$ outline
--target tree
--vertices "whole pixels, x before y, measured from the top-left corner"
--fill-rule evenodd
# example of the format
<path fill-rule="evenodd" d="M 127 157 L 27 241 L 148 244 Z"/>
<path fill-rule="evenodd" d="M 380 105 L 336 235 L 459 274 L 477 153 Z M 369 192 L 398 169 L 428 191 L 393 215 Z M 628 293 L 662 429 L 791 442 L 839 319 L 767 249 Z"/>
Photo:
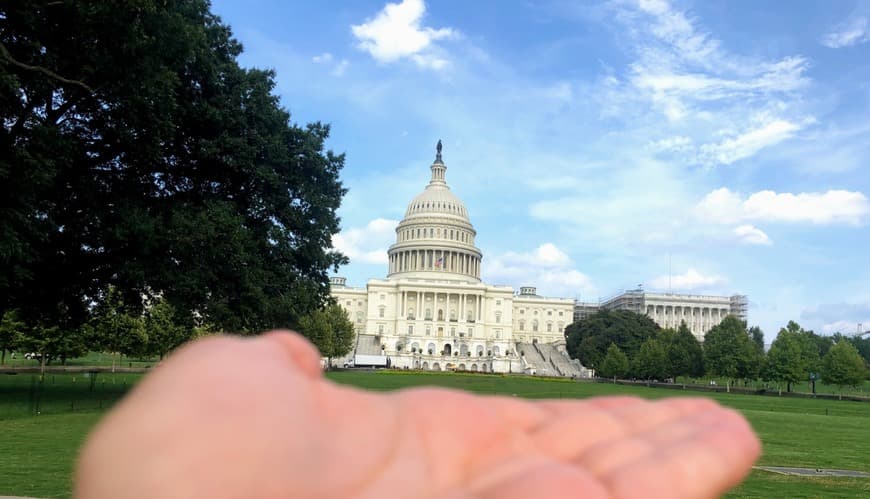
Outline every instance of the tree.
<path fill-rule="evenodd" d="M 574 358 L 579 359 L 582 364 L 589 367 L 598 368 L 603 361 L 610 344 L 615 344 L 629 357 L 634 356 L 639 350 L 642 343 L 647 339 L 655 337 L 660 327 L 648 317 L 625 310 L 601 310 L 588 317 L 572 324 L 566 328 L 566 346 L 569 354 Z"/>
<path fill-rule="evenodd" d="M 158 356 L 162 360 L 165 354 L 187 341 L 192 335 L 192 327 L 179 323 L 179 318 L 173 306 L 161 298 L 146 311 L 145 330 L 147 337 L 148 345 L 147 349 L 149 354 Z"/>
<path fill-rule="evenodd" d="M 782 329 L 772 344 L 767 356 L 767 360 L 763 376 L 768 380 L 787 383 L 787 391 L 791 392 L 791 384 L 803 380 L 808 368 L 801 350 L 801 344 L 797 334 L 786 329 Z"/>
<path fill-rule="evenodd" d="M 706 334 L 703 347 L 704 353 L 704 363 L 709 374 L 726 378 L 726 390 L 730 391 L 731 382 L 736 379 L 750 376 L 760 368 L 760 359 L 757 355 L 756 348 L 747 331 L 745 322 L 733 316 L 728 316 Z"/>
<path fill-rule="evenodd" d="M 345 191 L 338 178 L 345 158 L 324 149 L 330 127 L 317 123 L 302 127 L 293 124 L 274 93 L 274 72 L 241 68 L 236 59 L 243 49 L 204 0 L 112 2 L 30 0 L 0 5 L 0 139 L 0 196 L 5 201 L 0 230 L 0 312 L 18 307 L 26 323 L 57 324 L 69 331 L 90 320 L 91 300 L 115 286 L 131 314 L 142 313 L 145 298 L 163 296 L 181 315 L 196 315 L 222 330 L 252 333 L 269 328 L 294 326 L 302 315 L 321 306 L 328 297 L 328 271 L 347 260 L 330 247 L 339 227 L 336 212 Z"/>
<path fill-rule="evenodd" d="M 626 355 L 612 342 L 608 349 L 605 357 L 598 370 L 600 376 L 617 379 L 624 376 L 628 373 L 629 367 L 629 361 Z"/>
<path fill-rule="evenodd" d="M 664 329 L 659 332 L 658 338 L 666 352 L 668 360 L 668 368 L 667 377 L 674 378 L 681 375 L 692 376 L 703 376 L 703 354 L 700 344 L 683 321 L 678 330 Z"/>
<path fill-rule="evenodd" d="M 28 350 L 39 354 L 41 370 L 44 375 L 46 365 L 53 359 L 60 358 L 63 365 L 67 359 L 84 355 L 87 351 L 84 339 L 85 335 L 81 329 L 69 329 L 56 325 L 49 326 L 39 323 L 32 326 L 25 327 L 21 343 Z"/>
<path fill-rule="evenodd" d="M 94 347 L 111 353 L 131 356 L 144 354 L 148 344 L 148 340 L 144 321 L 141 316 L 130 312 L 121 300 L 120 292 L 112 286 L 106 295 L 95 308 L 94 319 L 92 325 Z M 113 370 L 115 366 L 115 358 L 113 354 Z"/>
<path fill-rule="evenodd" d="M 5 364 L 5 360 L 6 352 L 14 350 L 23 338 L 22 331 L 24 327 L 24 323 L 19 320 L 17 311 L 10 310 L 3 313 L 0 322 L 0 365 Z"/>
<path fill-rule="evenodd" d="M 644 342 L 632 362 L 632 366 L 631 370 L 633 375 L 642 379 L 653 379 L 662 380 L 667 377 L 669 370 L 667 354 L 663 345 L 658 339 L 650 338 Z"/>
<path fill-rule="evenodd" d="M 332 358 L 345 355 L 351 351 L 353 345 L 354 335 L 353 324 L 344 309 L 335 304 L 329 304 L 323 309 L 319 309 L 303 317 L 299 325 L 300 332 L 310 340 L 318 349 L 323 357 L 327 357 L 327 369 L 331 366 Z"/>
<path fill-rule="evenodd" d="M 863 382 L 867 375 L 867 371 L 863 360 L 855 347 L 848 342 L 840 341 L 833 345 L 823 359 L 821 372 L 822 380 L 826 383 L 836 385 L 840 388 L 840 398 L 842 398 L 842 393 L 843 387 L 848 386 L 858 387 Z"/>
<path fill-rule="evenodd" d="M 764 352 L 764 334 L 759 326 L 752 326 L 747 330 L 750 336 L 758 351 Z"/>

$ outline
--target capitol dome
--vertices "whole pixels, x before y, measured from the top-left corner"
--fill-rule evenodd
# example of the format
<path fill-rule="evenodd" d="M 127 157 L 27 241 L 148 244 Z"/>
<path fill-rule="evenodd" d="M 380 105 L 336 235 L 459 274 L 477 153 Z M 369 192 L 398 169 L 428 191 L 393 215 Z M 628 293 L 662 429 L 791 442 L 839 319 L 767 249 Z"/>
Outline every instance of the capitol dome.
<path fill-rule="evenodd" d="M 426 188 L 409 203 L 404 218 L 396 228 L 397 240 L 389 249 L 389 278 L 417 278 L 454 279 L 480 283 L 480 262 L 483 254 L 474 245 L 475 231 L 472 225 L 465 205 L 450 189 L 445 180 L 446 168 L 441 155 L 441 144 L 439 140 L 435 160 L 431 166 L 431 179 Z"/>

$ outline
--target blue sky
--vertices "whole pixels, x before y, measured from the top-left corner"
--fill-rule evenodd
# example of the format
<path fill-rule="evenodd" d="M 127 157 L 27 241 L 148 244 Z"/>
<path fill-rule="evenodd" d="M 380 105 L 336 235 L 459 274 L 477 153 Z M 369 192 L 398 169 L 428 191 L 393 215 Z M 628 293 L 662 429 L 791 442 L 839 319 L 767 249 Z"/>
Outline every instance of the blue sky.
<path fill-rule="evenodd" d="M 594 301 L 639 284 L 650 290 L 667 290 L 669 266 L 673 291 L 750 295 L 750 323 L 762 326 L 769 342 L 789 319 L 820 332 L 854 331 L 858 322 L 870 325 L 870 2 L 763 2 L 571 1 L 327 1 L 214 1 L 214 8 L 244 45 L 243 65 L 276 69 L 279 95 L 296 122 L 323 121 L 333 125 L 329 148 L 348 155 L 342 178 L 349 191 L 340 210 L 343 231 L 334 241 L 352 260 L 341 272 L 353 286 L 386 274 L 386 250 L 408 203 L 427 183 L 436 140 L 443 139 L 448 183 L 468 207 L 484 255 L 483 276 L 488 283 L 538 286 L 540 294 Z"/>

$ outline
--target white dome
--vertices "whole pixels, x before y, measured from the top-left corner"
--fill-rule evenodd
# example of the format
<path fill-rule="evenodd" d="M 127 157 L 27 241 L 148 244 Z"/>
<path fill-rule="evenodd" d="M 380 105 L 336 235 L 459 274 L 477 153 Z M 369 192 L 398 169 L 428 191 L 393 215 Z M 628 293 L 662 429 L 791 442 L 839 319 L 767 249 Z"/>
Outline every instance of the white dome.
<path fill-rule="evenodd" d="M 447 278 L 479 282 L 481 253 L 474 245 L 476 233 L 470 221 L 466 207 L 460 199 L 452 193 L 445 180 L 447 167 L 441 159 L 440 140 L 436 158 L 431 167 L 432 177 L 426 188 L 409 203 L 404 218 L 396 228 L 397 239 L 388 252 L 390 263 L 389 277 L 432 278 L 442 279 Z"/>

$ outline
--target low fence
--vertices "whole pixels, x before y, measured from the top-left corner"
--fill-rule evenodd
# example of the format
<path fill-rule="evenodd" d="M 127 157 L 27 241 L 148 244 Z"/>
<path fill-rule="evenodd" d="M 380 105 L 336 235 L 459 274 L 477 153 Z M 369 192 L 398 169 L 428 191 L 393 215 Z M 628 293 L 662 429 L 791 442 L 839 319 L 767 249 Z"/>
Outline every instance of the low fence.
<path fill-rule="evenodd" d="M 863 402 L 870 402 L 870 397 L 866 397 L 854 395 L 822 394 L 816 394 L 800 392 L 790 392 L 775 390 L 746 388 L 733 386 L 729 387 L 718 385 L 704 385 L 680 383 L 670 383 L 649 381 L 629 380 L 595 377 L 594 381 L 600 383 L 606 383 L 633 386 L 640 386 L 678 390 L 687 390 L 718 393 L 730 393 L 766 396 L 799 398 L 833 400 L 843 400 Z"/>

